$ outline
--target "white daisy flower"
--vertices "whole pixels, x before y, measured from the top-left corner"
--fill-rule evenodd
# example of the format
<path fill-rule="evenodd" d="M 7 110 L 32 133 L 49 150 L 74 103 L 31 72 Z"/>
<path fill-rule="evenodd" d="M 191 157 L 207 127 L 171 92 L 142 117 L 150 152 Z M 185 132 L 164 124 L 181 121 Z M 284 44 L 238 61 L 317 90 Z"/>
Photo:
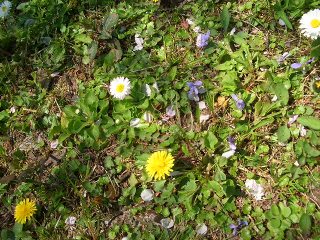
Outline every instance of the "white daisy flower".
<path fill-rule="evenodd" d="M 112 96 L 118 99 L 123 99 L 128 95 L 130 94 L 131 87 L 129 79 L 124 77 L 117 77 L 112 80 L 110 84 L 110 92 Z"/>
<path fill-rule="evenodd" d="M 300 24 L 299 28 L 303 30 L 302 31 L 303 35 L 312 39 L 318 39 L 316 38 L 320 37 L 320 9 L 314 9 L 316 10 L 312 10 L 304 14 L 300 20 Z"/>
<path fill-rule="evenodd" d="M 12 3 L 9 1 L 5 1 L 1 3 L 0 6 L 0 17 L 3 18 L 9 15 L 9 12 L 12 6 Z"/>

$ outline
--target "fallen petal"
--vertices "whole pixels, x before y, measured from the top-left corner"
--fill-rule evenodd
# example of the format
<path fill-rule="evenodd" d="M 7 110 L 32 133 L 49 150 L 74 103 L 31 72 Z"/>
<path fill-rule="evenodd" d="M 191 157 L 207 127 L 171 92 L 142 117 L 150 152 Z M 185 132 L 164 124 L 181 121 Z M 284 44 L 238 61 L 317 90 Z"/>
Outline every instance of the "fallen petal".
<path fill-rule="evenodd" d="M 204 223 L 200 225 L 199 224 L 196 231 L 198 235 L 205 235 L 207 232 L 208 228 Z"/>
<path fill-rule="evenodd" d="M 149 189 L 144 189 L 141 193 L 141 195 L 140 195 L 143 201 L 148 202 L 153 200 L 154 192 L 153 190 Z"/>
<path fill-rule="evenodd" d="M 235 154 L 235 150 L 230 150 L 222 154 L 222 157 L 224 157 L 228 159 L 229 158 Z"/>
<path fill-rule="evenodd" d="M 163 227 L 169 229 L 173 227 L 174 225 L 174 221 L 172 219 L 168 218 L 165 218 L 160 221 L 160 222 L 162 226 Z"/>
<path fill-rule="evenodd" d="M 74 225 L 76 221 L 76 217 L 72 216 L 70 216 L 65 220 L 65 224 L 70 226 Z"/>
<path fill-rule="evenodd" d="M 135 118 L 131 120 L 130 123 L 130 127 L 136 128 L 134 127 L 139 127 L 140 119 L 139 118 Z"/>
<path fill-rule="evenodd" d="M 302 67 L 302 64 L 300 63 L 295 63 L 291 64 L 291 67 L 294 69 L 298 69 Z"/>
<path fill-rule="evenodd" d="M 210 115 L 206 114 L 201 114 L 200 117 L 200 123 L 205 122 L 210 118 Z"/>
<path fill-rule="evenodd" d="M 56 149 L 58 145 L 59 142 L 57 138 L 56 140 L 52 141 L 50 144 L 51 149 Z"/>

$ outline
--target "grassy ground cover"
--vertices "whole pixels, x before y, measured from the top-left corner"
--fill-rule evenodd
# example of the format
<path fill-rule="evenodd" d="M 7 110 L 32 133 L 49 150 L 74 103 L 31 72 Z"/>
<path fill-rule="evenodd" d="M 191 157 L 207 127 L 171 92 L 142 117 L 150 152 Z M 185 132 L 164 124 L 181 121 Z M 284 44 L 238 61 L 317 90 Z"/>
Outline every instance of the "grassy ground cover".
<path fill-rule="evenodd" d="M 0 219 L 1 239 L 258 239 L 320 239 L 320 72 L 319 68 L 320 40 L 320 15 L 307 20 L 316 37 L 298 29 L 305 13 L 320 8 L 318 0 L 290 0 L 206 1 L 202 0 L 164 1 L 31 0 L 24 2 L 14 0 L 0 3 L 0 121 Z"/>

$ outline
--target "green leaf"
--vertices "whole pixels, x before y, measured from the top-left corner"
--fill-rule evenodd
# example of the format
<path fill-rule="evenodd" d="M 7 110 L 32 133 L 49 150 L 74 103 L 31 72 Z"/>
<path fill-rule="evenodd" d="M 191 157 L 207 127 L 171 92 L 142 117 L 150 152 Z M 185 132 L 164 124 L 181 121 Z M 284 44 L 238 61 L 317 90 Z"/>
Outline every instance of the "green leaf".
<path fill-rule="evenodd" d="M 316 157 L 320 156 L 320 151 L 310 145 L 309 143 L 305 142 L 303 148 L 303 149 L 307 156 L 312 157 Z"/>
<path fill-rule="evenodd" d="M 315 40 L 314 40 L 311 46 L 311 57 L 320 57 L 320 38 L 319 38 Z"/>
<path fill-rule="evenodd" d="M 90 36 L 83 34 L 79 34 L 75 36 L 75 42 L 77 42 L 89 44 L 93 41 L 92 40 Z"/>
<path fill-rule="evenodd" d="M 15 236 L 13 232 L 7 229 L 2 229 L 1 232 L 1 236 L 0 234 L 1 238 L 0 239 L 5 240 L 15 239 Z"/>
<path fill-rule="evenodd" d="M 299 221 L 300 228 L 302 231 L 303 235 L 309 235 L 311 231 L 312 222 L 311 217 L 311 216 L 305 213 L 303 214 L 302 215 L 300 219 L 300 223 Z"/>
<path fill-rule="evenodd" d="M 227 6 L 225 5 L 223 8 L 223 9 L 220 16 L 222 27 L 223 25 L 224 32 L 227 32 L 230 21 L 231 16 L 229 11 L 228 10 Z"/>
<path fill-rule="evenodd" d="M 276 229 L 280 227 L 281 223 L 280 219 L 272 219 L 270 222 L 270 223 L 273 229 L 274 228 Z"/>
<path fill-rule="evenodd" d="M 214 150 L 217 143 L 218 143 L 218 139 L 216 137 L 213 133 L 209 131 L 205 137 L 204 142 L 204 143 L 206 147 L 211 149 Z"/>
<path fill-rule="evenodd" d="M 302 124 L 302 125 L 310 128 L 316 130 L 320 130 L 320 119 L 317 118 L 312 116 L 302 116 L 297 119 L 298 124 L 299 123 Z"/>
<path fill-rule="evenodd" d="M 98 139 L 100 135 L 100 131 L 99 126 L 98 126 L 94 124 L 94 125 L 91 126 L 90 131 L 90 132 L 92 136 L 95 140 L 99 140 Z"/>
<path fill-rule="evenodd" d="M 13 231 L 16 237 L 20 235 L 22 233 L 23 229 L 23 224 L 17 223 L 19 222 L 16 222 L 13 227 L 12 231 Z"/>
<path fill-rule="evenodd" d="M 290 131 L 286 125 L 279 127 L 278 131 L 277 132 L 277 136 L 279 141 L 283 143 L 287 142 L 290 138 L 291 134 Z"/>
<path fill-rule="evenodd" d="M 103 32 L 107 32 L 111 30 L 117 23 L 119 18 L 118 14 L 114 13 L 109 14 L 111 15 L 106 16 L 104 21 L 103 24 Z"/>
<path fill-rule="evenodd" d="M 293 28 L 293 27 L 286 14 L 283 10 L 282 11 L 278 11 L 277 14 L 284 22 L 289 29 L 292 30 Z"/>
<path fill-rule="evenodd" d="M 168 74 L 168 78 L 171 82 L 172 81 L 175 79 L 177 72 L 177 67 L 175 66 L 173 66 L 169 72 Z"/>
<path fill-rule="evenodd" d="M 286 206 L 280 205 L 280 207 L 281 213 L 283 217 L 288 218 L 291 214 L 291 209 L 290 208 Z"/>
<path fill-rule="evenodd" d="M 271 207 L 271 211 L 273 216 L 279 216 L 280 214 L 279 209 L 277 205 L 273 204 Z"/>
<path fill-rule="evenodd" d="M 289 100 L 289 94 L 288 89 L 283 85 L 285 84 L 280 83 L 278 84 L 276 84 L 273 88 L 275 93 L 282 105 L 287 105 Z"/>
<path fill-rule="evenodd" d="M 72 133 L 79 133 L 82 129 L 88 125 L 88 123 L 86 122 L 82 122 L 81 120 L 77 119 L 75 120 L 70 121 L 69 125 L 68 126 L 68 130 Z M 60 142 L 60 139 L 59 140 Z"/>

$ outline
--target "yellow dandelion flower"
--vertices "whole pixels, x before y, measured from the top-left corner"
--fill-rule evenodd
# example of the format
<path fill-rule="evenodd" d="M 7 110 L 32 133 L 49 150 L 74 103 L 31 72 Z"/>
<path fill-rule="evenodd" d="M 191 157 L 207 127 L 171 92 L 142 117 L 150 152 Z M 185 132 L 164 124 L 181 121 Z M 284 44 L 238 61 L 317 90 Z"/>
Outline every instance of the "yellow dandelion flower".
<path fill-rule="evenodd" d="M 26 222 L 28 219 L 29 221 L 36 211 L 36 205 L 34 201 L 27 198 L 28 199 L 23 200 L 20 202 L 18 204 L 15 209 L 14 217 L 16 221 L 17 222 L 21 224 L 27 223 Z"/>
<path fill-rule="evenodd" d="M 146 168 L 146 170 L 149 176 L 157 180 L 165 179 L 166 174 L 168 177 L 172 171 L 172 167 L 174 166 L 174 159 L 172 155 L 166 151 L 157 151 L 151 155 L 147 161 Z"/>

